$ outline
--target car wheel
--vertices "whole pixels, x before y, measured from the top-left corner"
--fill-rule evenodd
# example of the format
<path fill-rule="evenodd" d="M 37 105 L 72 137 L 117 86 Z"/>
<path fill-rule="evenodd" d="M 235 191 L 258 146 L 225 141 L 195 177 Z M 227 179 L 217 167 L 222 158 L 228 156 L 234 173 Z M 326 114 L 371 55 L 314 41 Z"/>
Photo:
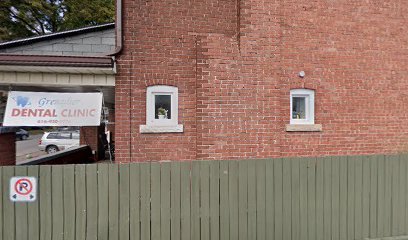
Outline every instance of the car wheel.
<path fill-rule="evenodd" d="M 28 136 L 27 135 L 23 135 L 19 138 L 22 140 L 24 140 L 28 139 Z"/>
<path fill-rule="evenodd" d="M 55 146 L 51 145 L 53 146 L 49 146 L 46 148 L 46 152 L 49 154 L 55 153 L 59 151 L 59 150 L 57 146 Z"/>

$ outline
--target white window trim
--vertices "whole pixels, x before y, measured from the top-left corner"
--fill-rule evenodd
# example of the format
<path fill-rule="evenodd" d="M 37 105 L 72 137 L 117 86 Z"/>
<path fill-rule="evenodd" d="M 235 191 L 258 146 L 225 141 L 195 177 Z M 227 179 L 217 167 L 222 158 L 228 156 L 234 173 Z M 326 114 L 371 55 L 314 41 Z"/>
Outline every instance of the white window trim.
<path fill-rule="evenodd" d="M 153 133 L 176 132 L 183 132 L 183 125 L 178 124 L 178 88 L 173 86 L 157 85 L 147 87 L 146 98 L 146 125 L 140 125 L 140 133 Z M 171 119 L 155 119 L 155 95 L 171 95 Z"/>
<path fill-rule="evenodd" d="M 314 103 L 315 105 L 314 98 L 315 94 L 314 90 L 304 89 L 292 89 L 290 92 L 290 124 L 307 124 L 309 125 L 314 124 Z M 293 119 L 293 113 L 292 109 L 293 105 L 293 98 L 296 97 L 305 97 L 305 111 L 306 111 L 305 115 L 305 119 Z"/>

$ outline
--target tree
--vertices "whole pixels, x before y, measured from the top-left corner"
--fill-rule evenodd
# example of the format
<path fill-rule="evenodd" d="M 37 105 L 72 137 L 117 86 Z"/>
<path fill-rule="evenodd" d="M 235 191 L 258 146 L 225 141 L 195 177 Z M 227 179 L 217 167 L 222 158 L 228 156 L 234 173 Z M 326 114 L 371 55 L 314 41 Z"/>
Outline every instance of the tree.
<path fill-rule="evenodd" d="M 11 39 L 22 38 L 56 32 L 73 29 L 81 27 L 95 25 L 114 21 L 115 8 L 114 5 L 114 0 L 0 0 L 0 22 L 2 23 L 0 27 L 0 41 L 13 40 Z"/>

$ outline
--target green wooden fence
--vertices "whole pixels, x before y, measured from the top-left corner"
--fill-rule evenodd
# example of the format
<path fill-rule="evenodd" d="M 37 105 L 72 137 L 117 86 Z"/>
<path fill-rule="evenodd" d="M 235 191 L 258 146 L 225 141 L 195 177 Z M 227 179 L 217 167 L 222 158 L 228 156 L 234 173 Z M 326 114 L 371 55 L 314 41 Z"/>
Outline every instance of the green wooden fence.
<path fill-rule="evenodd" d="M 0 200 L 0 237 L 5 240 L 25 240 L 29 239 L 44 240 L 88 240 L 92 239 L 151 240 L 219 240 L 267 240 L 271 239 L 282 240 L 324 240 L 361 239 L 408 235 L 408 155 L 394 156 L 374 156 L 277 159 L 238 161 L 210 161 L 83 165 L 2 167 L 0 173 L 2 196 Z M 12 176 L 37 176 L 39 184 L 38 199 L 32 203 L 12 203 L 9 199 L 9 181 Z"/>

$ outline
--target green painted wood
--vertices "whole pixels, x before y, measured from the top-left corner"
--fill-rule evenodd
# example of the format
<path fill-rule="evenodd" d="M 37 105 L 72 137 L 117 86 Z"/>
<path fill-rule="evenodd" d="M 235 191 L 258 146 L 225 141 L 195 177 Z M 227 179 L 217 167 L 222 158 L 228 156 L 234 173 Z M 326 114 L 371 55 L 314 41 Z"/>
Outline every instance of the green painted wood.
<path fill-rule="evenodd" d="M 63 198 L 63 167 L 65 166 L 59 165 L 54 165 L 51 169 L 52 173 L 51 180 L 52 192 L 51 190 L 52 197 L 51 195 L 52 205 L 52 240 L 62 240 L 64 237 L 64 231 L 63 227 L 64 223 Z"/>
<path fill-rule="evenodd" d="M 140 164 L 138 164 L 132 163 L 134 164 L 130 164 L 129 169 L 130 173 L 130 187 L 129 185 L 130 191 L 129 213 L 130 223 L 130 240 L 140 240 Z"/>
<path fill-rule="evenodd" d="M 385 161 L 385 193 L 384 198 L 385 196 L 384 202 L 385 200 L 384 207 L 384 217 L 383 215 L 384 221 L 384 237 L 388 237 L 392 235 L 391 229 L 392 221 L 391 216 L 392 218 L 392 171 L 393 159 L 388 156 Z"/>
<path fill-rule="evenodd" d="M 291 185 L 291 159 L 285 159 L 283 160 L 282 169 L 283 174 L 282 177 L 282 187 L 283 185 L 282 191 L 283 213 L 282 211 L 283 216 L 282 223 L 283 221 L 282 232 L 283 239 L 291 239 L 292 237 L 292 227 L 291 222 L 292 224 L 291 213 L 292 192 Z"/>
<path fill-rule="evenodd" d="M 109 234 L 109 211 L 108 213 L 109 205 L 109 164 L 97 164 L 98 172 L 97 178 L 98 184 L 97 191 L 98 189 L 98 216 L 97 220 L 98 232 L 97 231 L 98 240 L 108 240 Z"/>
<path fill-rule="evenodd" d="M 14 166 L 1 166 L 2 174 L 2 180 L 1 178 L 2 184 L 2 202 L 1 211 L 3 216 L 1 217 L 5 220 L 2 223 L 2 235 L 3 239 L 15 239 L 16 235 L 15 234 L 16 214 L 13 202 L 9 199 L 10 188 L 9 190 L 10 179 L 15 176 L 15 171 Z"/>
<path fill-rule="evenodd" d="M 220 164 L 220 239 L 223 240 L 225 239 L 228 240 L 230 239 L 229 225 L 229 214 L 230 216 L 229 209 L 229 165 L 228 161 L 220 161 L 219 166 Z"/>
<path fill-rule="evenodd" d="M 3 222 L 4 224 L 3 217 L 3 199 L 4 195 L 7 195 L 7 191 L 4 189 L 7 187 L 3 186 L 3 168 L 4 167 L 0 166 L 0 193 L 2 193 L 2 195 L 0 197 L 0 240 L 3 240 Z"/>
<path fill-rule="evenodd" d="M 355 217 L 354 213 L 355 207 L 355 170 L 356 160 L 355 158 L 351 156 L 352 157 L 348 157 L 347 162 L 347 239 L 354 239 L 355 227 Z"/>
<path fill-rule="evenodd" d="M 150 232 L 150 220 L 151 222 L 150 215 L 151 211 L 150 204 L 150 187 L 151 183 L 150 172 L 150 163 L 141 163 L 140 166 L 140 177 L 141 175 L 140 182 L 141 189 L 140 216 L 140 222 L 141 220 L 140 227 L 140 234 L 141 232 L 140 239 L 143 240 L 150 240 L 151 233 Z"/>
<path fill-rule="evenodd" d="M 323 238 L 326 239 L 331 239 L 332 233 L 332 218 L 333 202 L 332 195 L 336 194 L 337 192 L 337 199 L 338 197 L 338 185 L 335 187 L 337 187 L 337 191 L 336 193 L 333 185 L 334 175 L 332 175 L 332 158 L 330 157 L 325 157 L 323 160 L 323 166 L 324 170 L 323 177 L 323 213 Z M 338 206 L 337 204 L 337 208 L 338 210 Z M 338 235 L 337 238 L 335 239 L 338 239 Z"/>
<path fill-rule="evenodd" d="M 404 186 L 405 192 L 404 196 L 405 202 L 405 222 L 406 224 L 404 226 L 404 235 L 407 235 L 408 233 L 408 154 L 403 154 L 401 157 L 403 160 L 405 164 L 405 168 L 404 170 L 405 172 L 403 180 L 404 182 Z"/>
<path fill-rule="evenodd" d="M 151 218 L 151 239 L 154 240 L 160 240 L 160 232 L 161 228 L 160 221 L 160 212 L 161 208 L 160 203 L 160 197 L 161 191 L 160 187 L 161 175 L 160 163 L 156 162 L 152 163 L 151 164 Z"/>
<path fill-rule="evenodd" d="M 31 202 L 27 207 L 28 215 L 27 223 L 28 221 L 28 239 L 31 240 L 39 240 L 40 238 L 40 229 L 39 224 L 40 220 L 39 216 L 39 208 L 38 187 L 38 183 L 39 167 L 37 166 L 28 166 L 27 169 L 27 175 L 33 177 L 37 178 L 37 199 L 35 202 Z M 2 192 L 1 189 L 0 192 Z M 1 170 L 0 173 L 1 175 Z M 1 197 L 0 200 L 1 202 Z"/>
<path fill-rule="evenodd" d="M 239 208 L 237 199 L 239 198 L 238 187 L 238 161 L 230 161 L 229 164 L 229 208 L 230 206 L 229 213 L 229 221 L 230 239 L 239 239 L 239 216 L 238 214 Z"/>
<path fill-rule="evenodd" d="M 191 238 L 189 239 L 195 240 L 199 240 L 200 238 L 200 166 L 199 162 L 195 161 L 192 163 L 191 176 Z"/>
<path fill-rule="evenodd" d="M 383 237 L 384 235 L 384 227 L 385 201 L 385 160 L 384 156 L 377 156 L 378 166 L 378 180 L 377 178 L 378 186 L 378 195 L 377 220 L 377 237 Z"/>
<path fill-rule="evenodd" d="M 306 160 L 308 165 L 307 174 L 307 187 L 308 191 L 307 196 L 307 209 L 308 219 L 307 217 L 308 225 L 308 239 L 316 239 L 316 159 L 314 158 L 310 158 Z"/>
<path fill-rule="evenodd" d="M 308 178 L 307 176 L 308 164 L 307 159 L 303 158 L 301 158 L 299 164 L 299 169 L 300 183 L 299 187 L 300 197 L 300 233 L 301 239 L 307 239 L 308 235 L 308 213 L 307 211 L 308 207 L 308 203 L 307 192 L 308 194 L 307 183 Z"/>
<path fill-rule="evenodd" d="M 370 222 L 370 160 L 367 156 L 363 157 L 363 179 L 362 200 L 362 237 L 365 239 L 369 237 L 371 235 L 369 234 L 370 228 L 369 230 Z"/>
<path fill-rule="evenodd" d="M 344 180 L 347 179 L 347 166 L 348 162 L 347 157 L 339 157 L 339 162 L 340 170 L 339 168 L 340 180 L 340 189 L 339 193 L 340 197 L 339 199 L 340 203 L 340 207 L 339 226 L 339 236 L 340 240 L 348 239 L 347 238 L 347 208 L 348 210 L 347 203 L 347 181 Z"/>
<path fill-rule="evenodd" d="M 75 239 L 78 240 L 82 240 L 86 239 L 86 210 L 87 212 L 86 203 L 86 172 L 85 165 L 80 164 L 82 165 L 76 165 L 75 168 L 75 192 L 76 200 L 75 205 L 76 203 L 75 213 L 76 217 L 75 221 L 76 225 L 76 230 Z"/>
<path fill-rule="evenodd" d="M 181 191 L 180 162 L 172 162 L 171 165 L 171 220 L 171 239 L 181 239 Z"/>
<path fill-rule="evenodd" d="M 40 240 L 52 240 L 52 213 L 51 190 L 51 166 L 40 166 L 39 188 L 40 206 Z"/>
<path fill-rule="evenodd" d="M 200 164 L 200 219 L 201 217 L 200 226 L 200 239 L 203 240 L 209 240 L 210 238 L 210 221 L 209 223 L 210 208 L 209 204 L 210 198 L 210 189 L 209 185 L 210 179 L 209 181 L 210 172 L 209 161 L 201 161 Z"/>
<path fill-rule="evenodd" d="M 368 156 L 368 160 L 370 169 L 370 188 L 369 209 L 369 217 L 370 215 L 369 224 L 369 237 L 374 239 L 377 235 L 377 193 L 378 183 L 377 185 L 378 173 L 378 160 L 376 156 Z"/>
<path fill-rule="evenodd" d="M 331 157 L 331 174 L 332 175 L 328 174 L 329 169 L 325 175 L 325 179 L 330 178 L 331 180 L 331 195 L 328 197 L 331 198 L 331 213 L 327 213 L 327 217 L 325 219 L 331 220 L 331 230 L 325 230 L 325 236 L 332 236 L 333 240 L 340 240 L 340 181 L 345 181 L 342 179 L 340 179 L 340 157 Z"/>
<path fill-rule="evenodd" d="M 64 239 L 66 240 L 75 239 L 75 226 L 76 228 L 75 219 L 75 211 L 76 207 L 75 202 L 75 165 L 68 165 L 63 167 L 63 176 L 64 186 L 63 190 L 64 200 Z M 40 212 L 42 211 L 41 204 L 40 206 Z M 40 172 L 43 167 L 42 165 L 40 168 Z"/>
<path fill-rule="evenodd" d="M 392 181 L 391 179 L 392 184 L 391 197 L 391 236 L 398 236 L 399 234 L 399 214 L 401 210 L 400 208 L 399 199 L 399 160 L 398 156 L 392 156 L 388 159 L 391 163 L 391 170 L 392 174 L 391 175 Z"/>
<path fill-rule="evenodd" d="M 255 162 L 256 164 L 256 212 L 257 240 L 266 240 L 266 207 L 265 203 L 266 197 L 266 161 L 264 160 L 260 160 Z"/>
<path fill-rule="evenodd" d="M 360 156 L 356 156 L 358 157 L 353 157 L 353 161 L 355 162 L 354 182 L 355 180 L 354 205 L 354 216 L 355 226 L 354 231 L 355 239 L 362 239 L 363 234 L 362 233 L 363 215 L 362 211 L 363 211 L 362 205 L 363 177 L 363 170 L 362 157 Z"/>
<path fill-rule="evenodd" d="M 161 235 L 160 239 L 163 240 L 170 240 L 170 226 L 171 224 L 170 219 L 171 221 L 170 212 L 170 203 L 171 199 L 170 188 L 171 181 L 170 174 L 171 167 L 170 162 L 163 162 L 165 163 L 161 163 L 161 168 L 160 189 L 161 193 L 160 198 L 160 214 L 161 212 L 160 219 L 160 229 Z"/>
<path fill-rule="evenodd" d="M 181 214 L 181 240 L 189 240 L 191 232 L 190 233 L 191 226 L 190 215 L 191 211 L 190 206 L 190 199 L 191 195 L 190 188 L 190 177 L 191 163 L 189 162 L 182 162 L 180 168 L 180 184 L 181 204 L 180 208 Z"/>
<path fill-rule="evenodd" d="M 239 239 L 248 239 L 248 196 L 249 198 L 248 189 L 248 162 L 246 161 L 238 161 L 238 199 L 234 199 L 238 201 L 238 209 L 239 227 L 238 225 L 239 233 Z"/>
<path fill-rule="evenodd" d="M 265 178 L 266 182 L 265 187 L 265 207 L 266 213 L 265 211 L 266 223 L 266 239 L 273 239 L 274 237 L 274 174 L 273 176 L 274 170 L 274 163 L 272 159 L 267 159 L 265 165 L 266 165 L 265 170 Z"/>
<path fill-rule="evenodd" d="M 28 230 L 27 213 L 28 215 L 27 208 L 27 203 L 21 202 L 16 202 L 15 205 L 15 226 L 16 230 L 15 237 L 16 240 L 24 240 L 28 239 Z M 27 171 L 26 167 L 16 166 L 15 169 L 15 175 L 18 176 L 27 176 Z"/>
<path fill-rule="evenodd" d="M 220 182 L 219 180 L 220 176 L 220 168 L 219 161 L 211 161 L 210 163 L 209 161 L 210 167 L 210 222 L 210 239 L 213 240 L 218 240 L 220 236 Z"/>
<path fill-rule="evenodd" d="M 289 160 L 291 164 L 291 192 L 292 190 L 291 197 L 291 212 L 292 240 L 299 240 L 303 238 L 300 235 L 300 164 L 299 166 L 300 159 L 298 158 L 291 158 Z"/>
<path fill-rule="evenodd" d="M 86 167 L 86 225 L 86 240 L 94 240 L 98 239 L 98 181 L 98 164 L 87 164 Z"/>
<path fill-rule="evenodd" d="M 248 239 L 257 239 L 257 210 L 256 212 L 257 204 L 257 198 L 256 200 L 257 195 L 256 176 L 256 161 L 250 160 L 248 160 L 248 214 Z"/>
<path fill-rule="evenodd" d="M 275 239 L 283 239 L 283 201 L 284 201 L 283 196 L 283 159 L 275 159 L 274 162 L 274 209 L 275 217 Z"/>
<path fill-rule="evenodd" d="M 324 238 L 324 163 L 325 159 L 323 158 L 317 158 L 316 161 L 316 196 L 315 200 L 316 218 L 316 240 L 323 240 Z"/>
<path fill-rule="evenodd" d="M 14 170 L 15 171 L 13 166 L 6 166 L 2 167 L 2 177 L 3 201 L 2 199 L 3 204 L 2 208 L 3 210 L 3 220 L 4 218 L 3 225 L 3 239 L 6 240 L 11 239 L 9 240 L 15 239 L 15 217 L 16 219 L 14 204 L 9 198 L 10 189 L 9 188 L 10 180 L 14 175 L 15 177 Z"/>
<path fill-rule="evenodd" d="M 403 155 L 400 155 L 399 160 L 399 189 L 398 193 L 399 201 L 399 209 L 400 209 L 399 213 L 399 217 L 398 221 L 399 225 L 398 231 L 398 235 L 404 235 L 405 233 L 406 219 L 405 211 L 403 211 L 407 208 L 405 196 L 406 196 L 406 180 L 405 182 L 407 172 L 406 170 L 406 166 L 407 160 L 403 159 Z"/>
<path fill-rule="evenodd" d="M 129 233 L 130 228 L 129 223 L 130 215 L 129 217 L 130 211 L 129 207 L 130 195 L 129 197 L 130 193 L 129 194 L 130 189 L 129 168 L 129 164 L 122 164 L 119 168 L 119 239 L 122 240 L 129 240 L 130 236 Z"/>
<path fill-rule="evenodd" d="M 119 166 L 118 164 L 109 164 L 108 174 L 109 178 L 108 188 L 109 188 L 108 217 L 108 225 L 109 233 L 108 231 L 109 240 L 115 240 L 119 239 L 119 168 L 118 170 Z"/>

